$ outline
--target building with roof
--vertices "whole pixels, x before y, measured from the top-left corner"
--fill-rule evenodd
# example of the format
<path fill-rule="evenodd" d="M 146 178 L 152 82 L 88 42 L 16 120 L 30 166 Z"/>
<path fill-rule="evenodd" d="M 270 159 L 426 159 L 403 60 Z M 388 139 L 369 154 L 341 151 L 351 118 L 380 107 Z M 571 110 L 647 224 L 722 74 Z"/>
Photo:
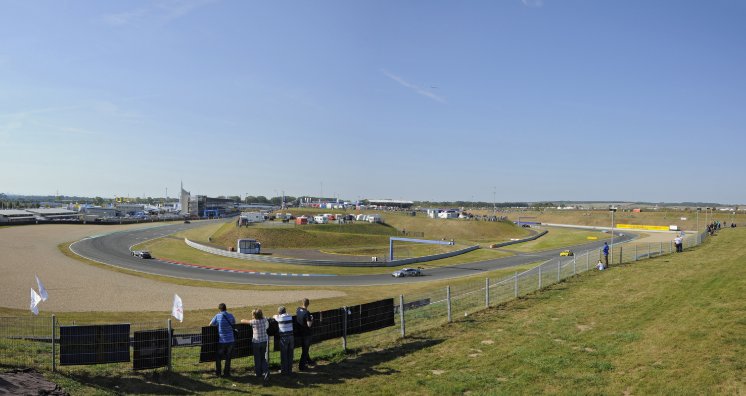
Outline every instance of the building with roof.
<path fill-rule="evenodd" d="M 79 213 L 71 210 L 60 208 L 33 208 L 31 209 L 26 209 L 26 211 L 34 215 L 36 220 L 45 220 L 43 221 L 56 220 L 58 221 L 63 220 L 79 220 Z"/>
<path fill-rule="evenodd" d="M 368 203 L 372 206 L 383 207 L 408 208 L 412 207 L 415 203 L 412 201 L 401 200 L 383 199 L 367 199 Z"/>
<path fill-rule="evenodd" d="M 33 213 L 31 213 L 25 210 L 9 209 L 2 209 L 0 212 L 0 223 L 21 223 L 32 222 L 36 219 Z"/>

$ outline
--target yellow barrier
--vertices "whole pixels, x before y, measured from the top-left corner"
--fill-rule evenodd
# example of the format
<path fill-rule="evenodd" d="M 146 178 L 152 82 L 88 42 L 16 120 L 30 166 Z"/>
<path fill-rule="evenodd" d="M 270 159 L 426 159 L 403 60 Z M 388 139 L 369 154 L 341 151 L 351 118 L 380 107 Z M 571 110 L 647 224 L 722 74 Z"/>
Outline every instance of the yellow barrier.
<path fill-rule="evenodd" d="M 645 225 L 623 224 L 616 224 L 615 226 L 616 228 L 629 229 L 651 230 L 660 231 L 668 231 L 670 230 L 669 226 L 659 226 Z"/>
<path fill-rule="evenodd" d="M 588 236 L 587 239 L 590 240 L 597 240 L 598 238 L 599 237 L 592 236 Z"/>

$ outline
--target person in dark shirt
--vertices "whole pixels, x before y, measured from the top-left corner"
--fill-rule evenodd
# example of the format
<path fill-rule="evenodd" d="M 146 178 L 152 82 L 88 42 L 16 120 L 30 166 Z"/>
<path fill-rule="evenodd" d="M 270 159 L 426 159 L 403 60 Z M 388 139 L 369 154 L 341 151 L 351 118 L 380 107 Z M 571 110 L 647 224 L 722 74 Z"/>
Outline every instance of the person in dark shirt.
<path fill-rule="evenodd" d="M 298 331 L 297 335 L 301 340 L 302 351 L 299 363 L 299 370 L 302 371 L 307 370 L 309 365 L 316 365 L 310 358 L 309 351 L 312 340 L 312 332 L 311 328 L 313 324 L 313 317 L 307 309 L 310 303 L 309 299 L 305 298 L 302 301 L 302 306 L 298 307 L 296 313 L 296 319 Z"/>

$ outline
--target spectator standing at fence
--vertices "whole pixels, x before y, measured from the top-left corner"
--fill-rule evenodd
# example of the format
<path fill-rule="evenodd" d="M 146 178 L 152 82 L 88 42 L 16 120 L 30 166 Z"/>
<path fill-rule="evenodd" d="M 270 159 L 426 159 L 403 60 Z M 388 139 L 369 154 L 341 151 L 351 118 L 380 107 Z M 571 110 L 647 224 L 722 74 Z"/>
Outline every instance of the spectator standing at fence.
<path fill-rule="evenodd" d="M 268 324 L 268 320 L 263 315 L 263 311 L 260 309 L 255 309 L 252 313 L 253 320 L 242 319 L 241 323 L 249 324 L 252 328 L 253 332 L 252 341 L 252 350 L 254 358 L 255 372 L 256 376 L 263 378 L 264 383 L 269 380 L 269 368 L 266 356 L 268 341 L 268 336 L 267 332 Z"/>
<path fill-rule="evenodd" d="M 674 243 L 676 250 L 676 252 L 681 252 L 683 251 L 682 244 L 682 238 L 679 236 L 678 236 L 674 239 Z"/>
<path fill-rule="evenodd" d="M 316 365 L 310 358 L 309 351 L 312 340 L 312 333 L 313 317 L 307 309 L 310 303 L 309 299 L 305 298 L 302 301 L 302 306 L 298 307 L 296 313 L 296 318 L 298 333 L 302 343 L 302 351 L 299 363 L 299 370 L 304 371 L 308 369 L 308 365 Z"/>
<path fill-rule="evenodd" d="M 278 314 L 273 317 L 278 322 L 280 342 L 281 370 L 281 373 L 288 376 L 292 374 L 292 370 L 294 346 L 293 323 L 293 317 L 287 314 L 285 306 L 280 306 L 278 309 Z"/>
<path fill-rule="evenodd" d="M 235 319 L 233 315 L 227 312 L 226 304 L 220 303 L 218 307 L 220 312 L 213 317 L 209 325 L 218 327 L 218 343 L 215 360 L 217 376 L 230 377 L 231 361 L 232 350 L 235 342 L 234 331 Z M 224 370 L 221 371 L 221 360 L 225 360 Z"/>
<path fill-rule="evenodd" d="M 608 260 L 609 252 L 609 247 L 607 243 L 608 242 L 604 242 L 603 253 L 605 261 L 605 266 L 607 269 L 609 264 Z"/>

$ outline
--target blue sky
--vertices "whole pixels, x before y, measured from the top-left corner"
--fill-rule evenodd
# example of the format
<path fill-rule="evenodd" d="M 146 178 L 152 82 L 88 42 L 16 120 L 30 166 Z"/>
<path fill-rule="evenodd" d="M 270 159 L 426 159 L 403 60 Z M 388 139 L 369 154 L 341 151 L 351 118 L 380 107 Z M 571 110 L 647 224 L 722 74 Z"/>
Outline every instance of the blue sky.
<path fill-rule="evenodd" d="M 191 193 L 211 195 L 319 195 L 356 199 L 471 200 L 500 201 L 584 200 L 703 201 L 746 204 L 746 185 L 737 181 L 745 174 L 746 73 L 746 1 L 579 1 L 565 0 L 441 1 L 115 1 L 4 1 L 0 1 L 0 193 L 123 196 L 174 196 L 181 180 Z"/>

